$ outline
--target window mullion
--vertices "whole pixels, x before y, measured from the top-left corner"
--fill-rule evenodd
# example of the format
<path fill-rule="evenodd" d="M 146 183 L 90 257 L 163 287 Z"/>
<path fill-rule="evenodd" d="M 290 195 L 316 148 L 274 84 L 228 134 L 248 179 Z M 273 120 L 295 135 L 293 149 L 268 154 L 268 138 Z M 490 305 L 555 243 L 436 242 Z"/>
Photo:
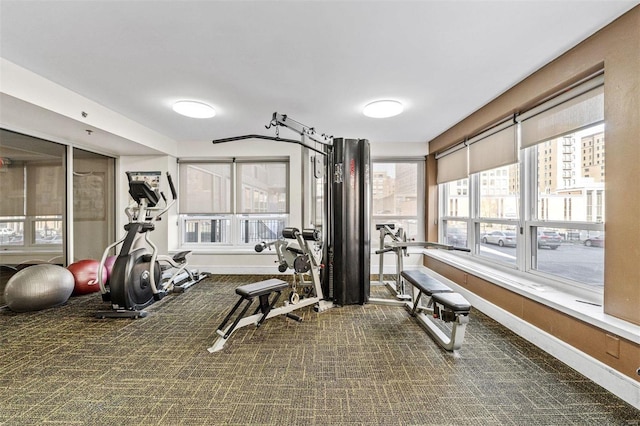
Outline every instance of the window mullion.
<path fill-rule="evenodd" d="M 478 244 L 480 240 L 479 222 L 480 210 L 480 203 L 479 199 L 480 195 L 480 174 L 478 173 L 469 176 L 469 222 L 468 229 L 469 247 L 472 248 L 472 253 L 477 255 L 479 252 Z"/>
<path fill-rule="evenodd" d="M 533 250 L 535 250 L 531 241 L 531 233 L 530 222 L 536 210 L 536 205 L 535 176 L 531 174 L 536 172 L 535 162 L 536 160 L 529 150 L 525 150 L 520 152 L 520 187 L 521 191 L 520 196 L 520 217 L 519 236 L 521 240 L 519 247 L 517 264 L 520 271 L 528 271 L 531 269 Z M 518 124 L 517 138 L 520 138 L 520 125 Z"/>

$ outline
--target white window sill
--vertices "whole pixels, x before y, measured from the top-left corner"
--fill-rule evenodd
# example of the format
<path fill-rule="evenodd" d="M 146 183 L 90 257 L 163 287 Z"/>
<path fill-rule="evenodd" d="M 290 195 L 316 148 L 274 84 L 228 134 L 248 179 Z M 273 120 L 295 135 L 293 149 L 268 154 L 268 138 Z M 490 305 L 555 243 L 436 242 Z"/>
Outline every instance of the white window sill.
<path fill-rule="evenodd" d="M 534 276 L 530 277 L 520 272 L 497 266 L 483 264 L 465 254 L 455 254 L 440 250 L 423 250 L 423 254 L 433 258 L 506 289 L 592 325 L 633 342 L 640 344 L 640 326 L 631 323 L 604 313 L 602 305 L 602 296 L 588 291 L 575 288 L 560 289 L 557 285 L 551 285 L 540 278 Z"/>

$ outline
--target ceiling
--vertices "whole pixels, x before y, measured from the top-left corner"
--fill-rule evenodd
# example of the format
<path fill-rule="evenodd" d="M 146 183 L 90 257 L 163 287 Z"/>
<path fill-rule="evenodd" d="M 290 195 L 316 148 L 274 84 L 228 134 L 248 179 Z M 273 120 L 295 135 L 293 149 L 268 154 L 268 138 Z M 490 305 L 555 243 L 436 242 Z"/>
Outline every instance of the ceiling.
<path fill-rule="evenodd" d="M 253 133 L 274 134 L 265 128 L 275 110 L 331 136 L 365 138 L 377 142 L 427 142 L 640 2 L 607 0 L 534 1 L 114 1 L 28 1 L 0 0 L 0 56 L 176 141 L 203 141 Z M 172 102 L 187 98 L 211 104 L 218 112 L 212 119 L 190 119 L 172 112 Z M 364 105 L 376 99 L 395 99 L 404 103 L 406 112 L 393 118 L 373 119 L 361 115 Z"/>

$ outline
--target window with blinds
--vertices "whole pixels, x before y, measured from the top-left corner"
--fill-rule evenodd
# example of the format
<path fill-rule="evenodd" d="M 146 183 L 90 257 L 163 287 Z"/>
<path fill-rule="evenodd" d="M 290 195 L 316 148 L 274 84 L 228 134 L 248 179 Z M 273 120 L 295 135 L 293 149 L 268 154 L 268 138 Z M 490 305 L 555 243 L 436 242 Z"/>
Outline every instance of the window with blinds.
<path fill-rule="evenodd" d="M 194 161 L 180 161 L 180 200 L 181 234 L 182 244 L 191 247 L 214 245 L 244 245 L 279 238 L 283 228 L 287 225 L 289 209 L 289 159 L 271 158 L 238 158 Z"/>
<path fill-rule="evenodd" d="M 441 242 L 450 243 L 463 233 L 474 256 L 564 283 L 601 289 L 604 283 L 605 162 L 604 78 L 602 74 L 567 89 L 529 110 L 502 121 L 482 133 L 466 138 L 464 142 L 437 156 L 440 208 Z M 464 186 L 468 191 L 459 191 Z"/>

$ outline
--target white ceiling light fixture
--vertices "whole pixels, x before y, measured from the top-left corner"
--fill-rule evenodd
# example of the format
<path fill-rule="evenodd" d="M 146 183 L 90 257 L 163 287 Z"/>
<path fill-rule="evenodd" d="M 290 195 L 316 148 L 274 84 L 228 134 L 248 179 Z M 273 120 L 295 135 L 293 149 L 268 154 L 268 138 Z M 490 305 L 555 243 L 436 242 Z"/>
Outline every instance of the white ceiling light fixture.
<path fill-rule="evenodd" d="M 366 105 L 363 110 L 363 114 L 368 117 L 377 118 L 386 118 L 395 116 L 401 114 L 403 111 L 403 105 L 399 101 L 391 100 L 378 100 L 380 101 L 375 101 Z"/>
<path fill-rule="evenodd" d="M 202 102 L 186 100 L 182 100 L 174 103 L 173 106 L 173 110 L 178 113 L 185 116 L 193 118 L 210 118 L 215 116 L 216 112 L 214 108 Z"/>

